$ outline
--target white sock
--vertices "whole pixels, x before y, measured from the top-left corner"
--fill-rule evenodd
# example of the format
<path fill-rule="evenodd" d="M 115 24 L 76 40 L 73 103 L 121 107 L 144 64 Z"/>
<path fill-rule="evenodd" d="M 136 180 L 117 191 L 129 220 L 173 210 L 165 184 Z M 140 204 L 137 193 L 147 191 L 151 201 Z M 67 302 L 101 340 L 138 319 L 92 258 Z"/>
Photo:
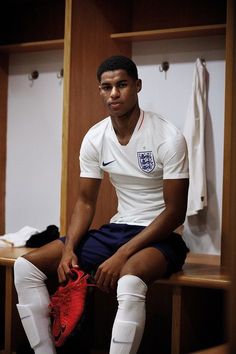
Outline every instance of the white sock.
<path fill-rule="evenodd" d="M 145 303 L 147 288 L 146 284 L 139 278 L 133 275 L 125 275 L 119 279 L 118 283 L 117 292 L 118 308 L 115 320 L 113 325 L 110 349 L 110 354 L 136 354 L 137 352 L 142 338 L 145 325 L 146 313 L 146 307 Z"/>
<path fill-rule="evenodd" d="M 23 257 L 19 257 L 15 262 L 14 267 L 14 279 L 18 297 L 18 302 L 17 306 L 24 329 L 31 346 L 36 354 L 56 354 L 55 348 L 51 334 L 51 328 L 48 305 L 50 301 L 48 291 L 44 281 L 47 279 L 46 275 L 30 262 Z"/>

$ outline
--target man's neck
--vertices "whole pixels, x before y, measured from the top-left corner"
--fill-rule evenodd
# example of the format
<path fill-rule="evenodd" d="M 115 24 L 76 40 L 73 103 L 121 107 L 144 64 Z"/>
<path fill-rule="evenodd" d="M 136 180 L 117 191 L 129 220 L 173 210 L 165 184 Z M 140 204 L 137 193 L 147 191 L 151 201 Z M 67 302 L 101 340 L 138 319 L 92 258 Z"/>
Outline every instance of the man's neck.
<path fill-rule="evenodd" d="M 121 145 L 127 145 L 132 135 L 136 125 L 139 119 L 140 114 L 140 110 L 139 106 L 137 106 L 132 110 L 133 111 L 126 114 L 128 115 L 122 116 L 121 117 L 115 116 L 111 117 L 113 127 L 119 141 Z"/>

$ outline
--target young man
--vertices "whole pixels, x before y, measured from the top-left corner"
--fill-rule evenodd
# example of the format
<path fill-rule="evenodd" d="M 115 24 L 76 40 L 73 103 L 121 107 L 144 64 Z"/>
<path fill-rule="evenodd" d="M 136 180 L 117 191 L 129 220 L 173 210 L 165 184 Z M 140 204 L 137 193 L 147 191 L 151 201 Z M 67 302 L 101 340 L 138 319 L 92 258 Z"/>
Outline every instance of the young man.
<path fill-rule="evenodd" d="M 101 290 L 106 291 L 117 289 L 118 308 L 112 331 L 110 354 L 136 354 L 143 334 L 145 323 L 145 301 L 148 285 L 158 278 L 166 276 L 181 269 L 188 250 L 181 236 L 175 230 L 185 221 L 188 189 L 188 169 L 186 143 L 181 133 L 171 124 L 156 114 L 142 111 L 139 106 L 138 95 L 142 85 L 138 75 L 136 65 L 128 58 L 121 56 L 114 56 L 104 61 L 99 67 L 97 72 L 100 94 L 110 115 L 91 128 L 84 138 L 80 153 L 81 180 L 78 199 L 66 237 L 55 241 L 19 258 L 15 263 L 15 283 L 18 294 L 18 308 L 22 322 L 32 347 L 37 354 L 48 354 L 55 353 L 54 345 L 49 331 L 50 324 L 48 312 L 49 296 L 44 281 L 57 272 L 60 284 L 70 280 L 71 270 L 77 267 L 88 273 L 94 272 L 94 281 Z M 116 190 L 118 198 L 118 210 L 109 223 L 98 230 L 89 230 L 95 212 L 98 193 L 104 171 L 110 174 L 110 179 Z"/>

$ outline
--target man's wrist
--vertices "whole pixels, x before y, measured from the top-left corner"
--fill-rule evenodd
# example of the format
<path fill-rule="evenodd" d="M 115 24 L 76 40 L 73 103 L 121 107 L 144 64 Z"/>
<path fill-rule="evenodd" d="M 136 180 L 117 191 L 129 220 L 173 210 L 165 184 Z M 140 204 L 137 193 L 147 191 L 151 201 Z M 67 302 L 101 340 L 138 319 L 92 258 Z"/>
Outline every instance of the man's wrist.
<path fill-rule="evenodd" d="M 126 243 L 125 245 L 123 245 L 117 250 L 117 254 L 118 253 L 120 257 L 127 259 L 132 255 L 132 254 L 128 248 Z"/>
<path fill-rule="evenodd" d="M 65 245 L 66 250 L 70 251 L 74 251 L 74 250 L 76 246 L 75 242 L 73 242 L 73 241 L 67 234 L 66 238 Z"/>

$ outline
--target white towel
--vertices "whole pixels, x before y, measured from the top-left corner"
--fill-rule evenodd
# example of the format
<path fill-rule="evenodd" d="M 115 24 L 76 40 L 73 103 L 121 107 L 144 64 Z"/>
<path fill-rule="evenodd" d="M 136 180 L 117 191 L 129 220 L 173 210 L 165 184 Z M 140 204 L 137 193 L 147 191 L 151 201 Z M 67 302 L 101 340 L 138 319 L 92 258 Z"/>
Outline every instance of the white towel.
<path fill-rule="evenodd" d="M 29 226 L 25 226 L 17 232 L 15 233 L 9 233 L 2 236 L 0 236 L 0 247 L 23 247 L 26 245 L 26 241 L 34 234 L 38 233 L 40 231 L 36 229 Z"/>
<path fill-rule="evenodd" d="M 205 158 L 205 145 L 204 138 L 205 132 L 207 89 L 206 74 L 207 74 L 205 65 L 199 57 L 195 63 L 193 78 L 192 89 L 190 100 L 188 107 L 186 119 L 183 132 L 187 143 L 189 159 L 189 173 L 190 179 L 187 214 L 188 216 L 197 214 L 201 210 L 207 205 L 207 192 L 206 181 Z"/>

